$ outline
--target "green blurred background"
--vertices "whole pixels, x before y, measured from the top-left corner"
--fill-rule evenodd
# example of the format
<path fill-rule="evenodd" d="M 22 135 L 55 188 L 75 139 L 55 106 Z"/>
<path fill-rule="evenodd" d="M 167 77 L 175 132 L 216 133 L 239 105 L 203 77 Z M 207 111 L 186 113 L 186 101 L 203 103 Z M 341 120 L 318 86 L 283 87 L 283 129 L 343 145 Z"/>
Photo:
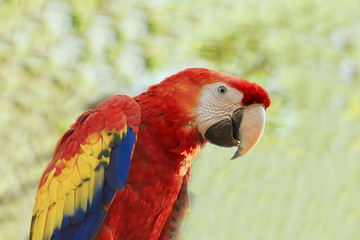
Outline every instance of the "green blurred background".
<path fill-rule="evenodd" d="M 319 0 L 271 0 L 236 1 L 232 0 L 183 1 L 156 0 L 152 1 L 88 0 L 32 0 L 22 1 L 0 0 L 0 144 L 3 148 L 0 152 L 0 239 L 25 239 L 28 233 L 38 180 L 51 155 L 57 140 L 81 112 L 110 95 L 123 94 L 134 96 L 166 77 L 188 67 L 206 67 L 230 73 L 258 83 L 268 89 L 273 105 L 268 109 L 266 130 L 260 142 L 250 154 L 236 161 L 229 161 L 235 149 L 225 149 L 208 145 L 193 166 L 191 187 L 192 208 L 183 231 L 182 239 L 301 240 L 356 240 L 360 238 L 360 90 L 360 2 L 356 0 L 333 1 Z"/>

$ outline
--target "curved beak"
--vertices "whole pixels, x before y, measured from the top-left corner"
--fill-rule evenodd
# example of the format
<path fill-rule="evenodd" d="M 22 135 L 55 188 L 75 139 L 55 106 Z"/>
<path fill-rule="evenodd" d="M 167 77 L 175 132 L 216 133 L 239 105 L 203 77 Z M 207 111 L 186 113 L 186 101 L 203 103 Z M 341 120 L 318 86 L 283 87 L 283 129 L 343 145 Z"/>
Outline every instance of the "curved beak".
<path fill-rule="evenodd" d="M 231 159 L 235 159 L 239 157 L 243 156 L 249 152 L 256 144 L 259 140 L 263 132 L 265 125 L 265 109 L 263 105 L 251 105 L 246 107 L 240 108 L 235 111 L 231 119 L 224 119 L 208 128 L 205 133 L 205 138 L 212 143 L 220 146 L 227 147 L 238 146 L 238 147 L 234 155 Z"/>
<path fill-rule="evenodd" d="M 256 145 L 263 133 L 265 125 L 265 108 L 261 105 L 250 106 L 245 108 L 243 112 L 243 116 L 240 124 L 239 131 L 239 142 L 238 147 L 232 159 L 235 159 L 242 156 L 246 154 Z"/>

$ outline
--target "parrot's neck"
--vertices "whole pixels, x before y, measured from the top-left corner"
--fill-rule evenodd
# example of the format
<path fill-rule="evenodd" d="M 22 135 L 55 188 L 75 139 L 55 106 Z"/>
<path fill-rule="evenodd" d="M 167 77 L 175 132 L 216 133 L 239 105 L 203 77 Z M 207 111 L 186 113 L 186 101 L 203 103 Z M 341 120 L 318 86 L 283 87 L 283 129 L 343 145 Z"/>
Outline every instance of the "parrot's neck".
<path fill-rule="evenodd" d="M 141 124 L 139 130 L 138 139 L 143 139 L 140 141 L 146 143 L 143 152 L 148 154 L 146 160 L 160 167 L 166 166 L 168 171 L 181 176 L 184 176 L 194 159 L 198 154 L 201 148 L 204 144 L 204 140 L 198 130 L 195 124 L 194 117 L 182 104 L 181 99 L 177 99 L 173 97 L 157 96 L 152 92 L 147 92 L 135 97 L 142 110 Z"/>

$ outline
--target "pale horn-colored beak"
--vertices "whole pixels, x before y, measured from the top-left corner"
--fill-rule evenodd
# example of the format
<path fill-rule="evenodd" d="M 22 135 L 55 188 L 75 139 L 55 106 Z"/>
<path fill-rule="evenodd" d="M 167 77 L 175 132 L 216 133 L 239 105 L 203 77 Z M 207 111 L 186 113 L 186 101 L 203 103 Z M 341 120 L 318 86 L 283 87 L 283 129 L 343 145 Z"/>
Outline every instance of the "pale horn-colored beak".
<path fill-rule="evenodd" d="M 263 105 L 251 105 L 243 108 L 242 117 L 240 127 L 238 130 L 239 137 L 238 135 L 239 142 L 238 143 L 238 147 L 234 155 L 231 159 L 235 159 L 245 155 L 254 147 L 261 137 L 264 130 L 265 124 L 265 109 Z"/>

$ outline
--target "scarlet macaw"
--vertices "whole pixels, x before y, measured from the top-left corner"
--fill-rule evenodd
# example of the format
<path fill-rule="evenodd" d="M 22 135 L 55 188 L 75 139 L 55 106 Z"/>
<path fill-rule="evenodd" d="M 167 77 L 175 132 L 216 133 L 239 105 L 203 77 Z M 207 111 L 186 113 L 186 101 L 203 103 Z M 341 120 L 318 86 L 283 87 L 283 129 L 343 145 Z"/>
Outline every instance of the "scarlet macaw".
<path fill-rule="evenodd" d="M 271 104 L 267 91 L 258 85 L 221 72 L 200 68 L 195 68 L 182 71 L 151 87 L 145 92 L 133 98 L 121 95 L 108 98 L 92 109 L 81 114 L 76 121 L 58 142 L 53 156 L 42 176 L 38 187 L 32 219 L 29 240 L 48 239 L 176 239 L 181 231 L 182 224 L 189 206 L 189 184 L 191 164 L 207 141 L 220 146 L 229 147 L 238 146 L 234 159 L 247 153 L 256 144 L 263 132 L 265 121 L 265 109 Z"/>

